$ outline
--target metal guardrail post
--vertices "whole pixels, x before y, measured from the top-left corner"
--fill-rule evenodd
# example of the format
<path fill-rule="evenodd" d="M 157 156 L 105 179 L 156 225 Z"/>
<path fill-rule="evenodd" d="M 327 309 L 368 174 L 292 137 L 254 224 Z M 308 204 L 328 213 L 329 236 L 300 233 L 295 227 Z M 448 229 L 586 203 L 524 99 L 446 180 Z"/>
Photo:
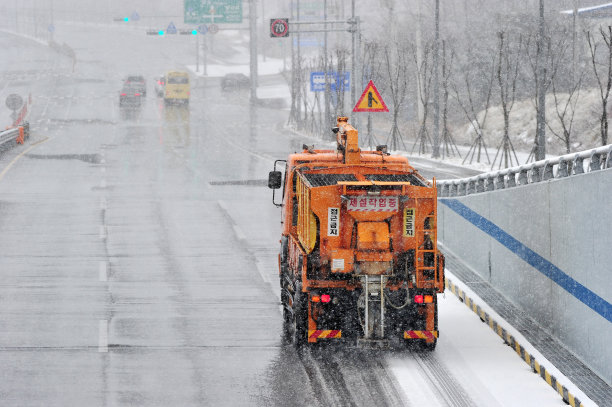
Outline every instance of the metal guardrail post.
<path fill-rule="evenodd" d="M 520 170 L 518 179 L 519 185 L 526 185 L 528 184 L 527 171 L 526 169 L 521 168 Z"/>
<path fill-rule="evenodd" d="M 531 179 L 531 183 L 534 183 L 539 182 L 543 179 L 541 179 L 539 167 L 536 166 L 535 163 L 533 163 L 530 171 Z"/>
<path fill-rule="evenodd" d="M 550 161 L 546 161 L 541 178 L 543 182 L 544 181 L 549 179 L 554 178 L 553 167 L 549 162 Z"/>
<path fill-rule="evenodd" d="M 600 156 L 595 152 L 593 152 L 590 157 L 590 170 L 592 171 L 596 171 L 601 169 Z"/>
<path fill-rule="evenodd" d="M 494 189 L 496 190 L 505 189 L 505 186 L 504 177 L 502 174 L 498 174 L 495 178 L 494 185 Z"/>
<path fill-rule="evenodd" d="M 561 178 L 563 177 L 567 177 L 568 175 L 568 164 L 566 160 L 562 159 L 561 159 L 559 163 L 557 172 L 557 176 Z"/>
<path fill-rule="evenodd" d="M 485 180 L 481 178 L 479 178 L 476 182 L 476 192 L 485 192 Z"/>
<path fill-rule="evenodd" d="M 574 168 L 574 174 L 582 174 L 584 173 L 583 158 L 578 155 L 576 155 L 573 166 Z"/>

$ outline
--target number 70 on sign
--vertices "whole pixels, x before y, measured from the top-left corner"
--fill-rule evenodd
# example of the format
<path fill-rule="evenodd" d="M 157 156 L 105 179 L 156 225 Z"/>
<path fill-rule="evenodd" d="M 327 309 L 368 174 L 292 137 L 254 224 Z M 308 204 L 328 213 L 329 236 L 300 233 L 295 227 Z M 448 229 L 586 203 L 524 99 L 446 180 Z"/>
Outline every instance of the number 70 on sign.
<path fill-rule="evenodd" d="M 270 20 L 270 36 L 273 38 L 277 38 L 288 37 L 289 33 L 289 27 L 288 18 L 276 18 Z"/>

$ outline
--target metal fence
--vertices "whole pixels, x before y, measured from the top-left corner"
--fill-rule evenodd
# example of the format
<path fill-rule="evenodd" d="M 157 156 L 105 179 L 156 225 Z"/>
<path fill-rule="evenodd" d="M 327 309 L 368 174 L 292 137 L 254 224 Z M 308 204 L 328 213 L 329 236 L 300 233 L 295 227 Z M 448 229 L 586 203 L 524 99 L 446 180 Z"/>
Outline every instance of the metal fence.
<path fill-rule="evenodd" d="M 11 128 L 0 132 L 0 150 L 5 150 L 13 146 L 18 143 L 23 144 L 24 140 L 29 137 L 29 123 L 26 122 L 21 125 L 17 127 Z"/>
<path fill-rule="evenodd" d="M 504 189 L 540 182 L 555 178 L 562 178 L 604 169 L 612 167 L 612 144 L 578 153 L 569 154 L 533 163 L 477 175 L 473 177 L 455 180 L 449 180 L 437 181 L 438 197 L 453 197 Z"/>

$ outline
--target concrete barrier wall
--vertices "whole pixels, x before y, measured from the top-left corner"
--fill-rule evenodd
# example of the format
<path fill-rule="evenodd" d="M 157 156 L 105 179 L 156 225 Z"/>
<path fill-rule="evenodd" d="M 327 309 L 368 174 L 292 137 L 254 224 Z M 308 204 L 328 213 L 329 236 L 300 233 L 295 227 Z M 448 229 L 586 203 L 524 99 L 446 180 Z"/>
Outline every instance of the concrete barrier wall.
<path fill-rule="evenodd" d="M 563 343 L 606 381 L 612 383 L 612 168 L 518 187 L 458 197 L 439 198 L 439 238 L 445 246 L 464 261 L 505 296 L 528 313 Z"/>

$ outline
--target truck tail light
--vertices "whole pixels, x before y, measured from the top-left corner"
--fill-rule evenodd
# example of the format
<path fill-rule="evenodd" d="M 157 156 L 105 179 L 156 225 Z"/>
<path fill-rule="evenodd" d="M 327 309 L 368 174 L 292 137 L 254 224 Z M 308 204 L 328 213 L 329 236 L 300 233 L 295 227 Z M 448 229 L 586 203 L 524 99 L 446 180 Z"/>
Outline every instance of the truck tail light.
<path fill-rule="evenodd" d="M 433 303 L 433 296 L 431 295 L 425 295 L 424 298 L 424 302 L 427 303 Z"/>
<path fill-rule="evenodd" d="M 320 302 L 320 300 L 321 300 L 319 296 L 312 296 L 311 299 L 312 302 Z"/>
<path fill-rule="evenodd" d="M 330 295 L 326 294 L 322 294 L 320 300 L 321 298 L 321 302 L 325 303 L 329 303 L 331 300 L 331 299 Z"/>
<path fill-rule="evenodd" d="M 424 296 L 422 295 L 415 295 L 414 297 L 414 301 L 415 303 L 419 303 L 420 304 L 424 302 Z"/>

